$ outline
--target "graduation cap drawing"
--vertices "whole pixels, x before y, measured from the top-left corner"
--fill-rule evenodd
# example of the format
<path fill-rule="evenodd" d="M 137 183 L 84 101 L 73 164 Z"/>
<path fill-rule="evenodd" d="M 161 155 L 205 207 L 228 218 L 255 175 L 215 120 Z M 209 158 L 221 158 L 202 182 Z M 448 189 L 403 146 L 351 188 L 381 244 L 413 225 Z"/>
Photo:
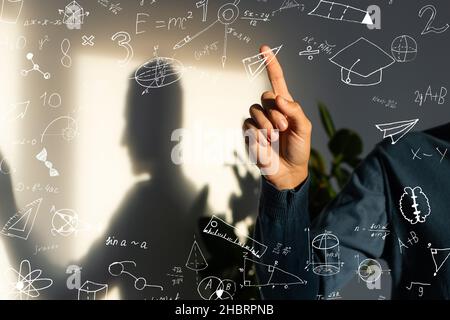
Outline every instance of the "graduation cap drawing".
<path fill-rule="evenodd" d="M 364 38 L 361 37 L 338 52 L 328 60 L 341 67 L 341 80 L 348 85 L 357 86 L 370 86 L 378 84 L 382 81 L 382 73 L 384 69 L 395 63 L 395 60 L 387 53 L 378 46 Z"/>

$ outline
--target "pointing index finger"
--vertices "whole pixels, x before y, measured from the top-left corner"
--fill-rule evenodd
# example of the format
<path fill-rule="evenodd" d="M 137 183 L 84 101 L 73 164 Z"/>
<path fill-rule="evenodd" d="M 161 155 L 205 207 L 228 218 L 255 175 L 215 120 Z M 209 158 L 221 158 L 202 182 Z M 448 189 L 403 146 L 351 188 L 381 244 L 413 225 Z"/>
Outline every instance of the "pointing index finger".
<path fill-rule="evenodd" d="M 280 95 L 284 97 L 289 100 L 293 100 L 290 94 L 286 83 L 284 77 L 282 68 L 276 56 L 270 47 L 266 45 L 262 45 L 260 49 L 261 54 L 263 54 L 266 59 L 266 68 L 269 80 L 271 84 L 273 90 L 276 95 Z"/>

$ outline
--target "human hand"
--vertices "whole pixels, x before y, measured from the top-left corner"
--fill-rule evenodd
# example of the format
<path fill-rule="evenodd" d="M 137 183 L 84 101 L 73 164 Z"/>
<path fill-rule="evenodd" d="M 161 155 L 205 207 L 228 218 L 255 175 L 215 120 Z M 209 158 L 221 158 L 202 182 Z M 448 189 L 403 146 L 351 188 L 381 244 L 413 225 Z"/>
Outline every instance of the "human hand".
<path fill-rule="evenodd" d="M 261 97 L 261 104 L 253 104 L 249 110 L 251 118 L 245 119 L 243 127 L 244 131 L 255 138 L 245 142 L 252 158 L 256 159 L 256 163 L 267 180 L 280 190 L 293 189 L 305 181 L 308 175 L 308 165 L 310 154 L 310 147 L 312 124 L 306 116 L 298 102 L 294 101 L 288 90 L 283 74 L 282 67 L 268 46 L 262 46 L 259 51 L 267 56 L 269 63 L 266 67 L 267 72 L 273 91 L 265 91 Z M 264 168 L 273 167 L 273 162 L 277 163 L 277 169 L 265 175 Z M 279 152 L 271 152 L 273 142 L 279 142 Z M 261 155 L 270 154 L 269 161 L 261 161 Z M 278 134 L 273 133 L 274 129 L 278 129 Z"/>

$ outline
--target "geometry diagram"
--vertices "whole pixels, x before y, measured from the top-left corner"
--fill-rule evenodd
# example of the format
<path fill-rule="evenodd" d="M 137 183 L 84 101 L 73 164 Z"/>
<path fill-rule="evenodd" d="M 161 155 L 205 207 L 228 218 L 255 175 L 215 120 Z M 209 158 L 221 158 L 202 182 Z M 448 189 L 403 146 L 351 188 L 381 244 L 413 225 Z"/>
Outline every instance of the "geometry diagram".
<path fill-rule="evenodd" d="M 89 281 L 85 281 L 83 285 L 78 289 L 78 300 L 107 300 L 108 286 L 107 284 L 100 284 L 95 282 Z"/>
<path fill-rule="evenodd" d="M 69 116 L 61 116 L 51 121 L 47 126 L 42 133 L 40 142 L 43 143 L 45 137 L 53 136 L 60 137 L 67 141 L 72 141 L 78 134 L 78 126 L 77 121 L 73 118 Z"/>
<path fill-rule="evenodd" d="M 391 52 L 393 57 L 396 61 L 401 63 L 413 61 L 417 55 L 417 44 L 415 40 L 411 37 L 407 35 L 403 35 L 396 37 L 393 41 L 391 45 Z"/>
<path fill-rule="evenodd" d="M 381 83 L 382 79 L 382 70 L 395 63 L 395 60 L 378 46 L 364 38 L 361 37 L 338 52 L 328 60 L 341 68 L 341 81 L 347 85 L 356 86 L 371 86 Z"/>
<path fill-rule="evenodd" d="M 268 247 L 243 233 L 241 231 L 214 215 L 213 215 L 211 219 L 202 232 L 208 233 L 207 234 L 221 238 L 229 242 L 237 245 L 250 252 L 255 256 L 259 258 L 264 254 Z M 247 239 L 243 243 L 240 238 Z"/>
<path fill-rule="evenodd" d="M 312 250 L 316 259 L 313 263 L 314 266 L 312 270 L 315 274 L 323 276 L 330 276 L 339 273 L 340 269 L 340 254 L 339 239 L 335 235 L 328 233 L 324 233 L 315 237 L 311 242 Z"/>
<path fill-rule="evenodd" d="M 149 93 L 149 89 L 152 89 L 164 87 L 174 83 L 179 80 L 182 76 L 184 67 L 181 62 L 177 60 L 172 58 L 162 57 L 155 57 L 139 67 L 136 71 L 134 78 L 139 85 L 146 89 L 141 94 Z"/>
<path fill-rule="evenodd" d="M 239 15 L 239 9 L 237 5 L 239 4 L 240 0 L 234 0 L 234 3 L 227 3 L 221 6 L 218 10 L 217 15 L 217 19 L 205 28 L 197 33 L 193 35 L 188 35 L 174 45 L 173 50 L 179 49 L 193 40 L 205 32 L 219 22 L 224 25 L 224 36 L 223 49 L 221 61 L 224 68 L 227 58 L 227 47 L 228 29 L 229 25 L 236 21 Z"/>
<path fill-rule="evenodd" d="M 6 223 L 3 227 L 0 233 L 1 234 L 11 237 L 15 237 L 27 240 L 32 230 L 38 211 L 43 199 L 41 198 L 30 203 L 11 217 Z"/>
<path fill-rule="evenodd" d="M 202 280 L 197 286 L 197 290 L 201 298 L 205 300 L 233 300 L 233 296 L 236 290 L 236 285 L 234 281 L 228 279 L 222 280 L 214 276 L 209 276 Z"/>
<path fill-rule="evenodd" d="M 79 223 L 78 214 L 74 210 L 68 209 L 62 209 L 56 210 L 55 205 L 51 209 L 50 213 L 53 213 L 52 222 L 51 220 L 52 227 L 51 232 L 53 236 L 60 235 L 66 237 L 71 235 L 77 231 L 78 221 Z"/>
<path fill-rule="evenodd" d="M 431 214 L 431 209 L 428 198 L 419 185 L 413 188 L 409 187 L 405 187 L 399 203 L 400 205 L 400 210 L 403 216 L 409 223 L 413 224 L 420 223 L 424 223 L 427 216 Z"/>
<path fill-rule="evenodd" d="M 49 170 L 49 176 L 51 177 L 55 177 L 59 176 L 59 172 L 54 168 L 52 162 L 48 161 L 47 160 L 47 152 L 46 148 L 44 148 L 36 155 L 36 159 L 44 163 L 44 164 Z"/>
<path fill-rule="evenodd" d="M 67 5 L 66 6 L 64 10 L 58 10 L 59 14 L 63 14 L 63 22 L 67 27 L 70 30 L 76 29 L 80 29 L 82 24 L 84 23 L 84 18 L 89 15 L 89 12 L 85 12 L 83 8 L 75 1 L 73 1 Z"/>
<path fill-rule="evenodd" d="M 293 274 L 283 270 L 277 267 L 278 262 L 275 261 L 274 265 L 265 264 L 248 258 L 244 256 L 243 279 L 243 287 L 260 287 L 271 286 L 273 289 L 277 286 L 283 286 L 286 290 L 289 286 L 296 285 L 304 285 L 308 282 L 304 280 Z M 250 270 L 251 266 L 251 263 L 258 265 L 260 269 L 260 273 L 258 275 L 258 282 L 253 284 L 251 280 L 246 279 L 246 276 Z"/>
<path fill-rule="evenodd" d="M 1 4 L 0 11 L 0 23 L 16 24 L 20 15 L 23 5 L 23 0 L 0 0 Z"/>
<path fill-rule="evenodd" d="M 48 278 L 40 278 L 43 271 L 39 269 L 31 270 L 30 262 L 27 260 L 23 260 L 21 263 L 18 271 L 11 269 L 17 276 L 17 280 L 13 284 L 13 289 L 15 296 L 22 300 L 27 300 L 30 298 L 36 298 L 40 296 L 40 291 L 49 288 L 53 284 L 53 280 Z"/>
<path fill-rule="evenodd" d="M 383 132 L 383 138 L 389 137 L 391 140 L 391 144 L 395 144 L 413 128 L 417 123 L 420 119 L 413 119 L 411 120 L 399 121 L 391 123 L 375 124 L 376 128 Z"/>
<path fill-rule="evenodd" d="M 297 9 L 300 5 L 297 1 L 293 0 L 284 0 L 280 7 L 277 11 L 279 10 L 280 11 L 295 8 L 297 7 Z"/>
<path fill-rule="evenodd" d="M 208 267 L 208 263 L 207 263 L 201 250 L 195 239 L 194 242 L 192 246 L 187 260 L 185 266 L 189 269 L 197 272 L 205 269 Z"/>
<path fill-rule="evenodd" d="M 364 259 L 359 265 L 358 270 L 358 274 L 359 278 L 365 282 L 370 283 L 372 283 L 376 281 L 381 277 L 382 273 L 382 269 L 380 264 L 377 260 L 371 259 Z"/>
<path fill-rule="evenodd" d="M 354 7 L 339 3 L 321 0 L 318 4 L 308 15 L 312 15 L 317 16 L 328 19 L 342 21 L 352 22 L 369 25 L 374 24 L 369 14 L 366 10 L 362 10 Z"/>
<path fill-rule="evenodd" d="M 428 247 L 430 250 L 435 267 L 435 271 L 434 276 L 436 276 L 439 271 L 444 264 L 448 259 L 450 255 L 450 248 L 444 248 L 440 249 L 436 248 L 431 248 L 431 243 L 428 243 Z"/>
<path fill-rule="evenodd" d="M 283 45 L 267 50 L 251 57 L 244 58 L 242 61 L 247 75 L 250 80 L 254 80 L 274 58 L 279 52 Z M 270 57 L 266 54 L 271 52 Z"/>
<path fill-rule="evenodd" d="M 30 69 L 22 69 L 21 74 L 23 76 L 27 76 L 28 74 L 29 73 L 33 71 L 40 72 L 38 73 L 42 74 L 43 78 L 47 80 L 50 79 L 51 75 L 49 72 L 44 72 L 41 70 L 39 65 L 34 62 L 33 57 L 34 57 L 33 53 L 27 53 L 26 57 L 32 64 L 32 68 Z"/>
<path fill-rule="evenodd" d="M 158 288 L 163 291 L 163 287 L 159 285 L 148 285 L 146 279 L 142 277 L 137 277 L 128 271 L 130 265 L 136 267 L 136 263 L 133 261 L 121 261 L 119 262 L 114 262 L 109 265 L 108 269 L 109 273 L 113 276 L 121 276 L 122 274 L 126 274 L 133 278 L 134 280 L 134 286 L 136 290 L 143 290 L 147 287 Z"/>

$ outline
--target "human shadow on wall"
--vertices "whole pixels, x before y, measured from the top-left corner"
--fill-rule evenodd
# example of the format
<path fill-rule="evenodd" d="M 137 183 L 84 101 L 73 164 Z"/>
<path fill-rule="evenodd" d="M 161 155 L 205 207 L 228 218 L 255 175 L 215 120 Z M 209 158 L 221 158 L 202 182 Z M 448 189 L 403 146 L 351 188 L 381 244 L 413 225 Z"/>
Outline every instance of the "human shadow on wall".
<path fill-rule="evenodd" d="M 82 284 L 88 281 L 108 285 L 109 291 L 114 287 L 119 288 L 120 299 L 198 299 L 197 289 L 198 273 L 186 267 L 195 234 L 198 230 L 198 220 L 207 210 L 208 187 L 206 185 L 199 194 L 184 175 L 181 167 L 172 161 L 171 152 L 177 142 L 171 141 L 172 132 L 182 127 L 182 90 L 179 82 L 157 88 L 153 88 L 144 93 L 142 87 L 135 81 L 134 74 L 129 83 L 125 112 L 126 123 L 121 144 L 127 148 L 134 174 L 138 176 L 147 174 L 150 178 L 137 183 L 127 192 L 121 204 L 112 217 L 106 231 L 93 245 L 81 260 L 71 262 L 81 267 L 80 275 Z M 79 290 L 69 290 L 66 282 L 69 275 L 60 267 L 52 266 L 51 261 L 31 259 L 50 278 L 55 280 L 50 288 L 41 291 L 41 297 L 55 299 L 77 299 Z M 17 266 L 21 260 L 29 257 L 31 250 L 22 250 L 10 257 Z M 89 292 L 81 291 L 81 299 L 94 298 L 95 285 L 84 287 Z M 105 290 L 98 290 L 96 299 L 104 297 Z M 11 241 L 8 250 L 17 251 Z M 99 193 L 105 193 L 109 190 L 99 190 Z M 165 72 L 170 72 L 169 66 Z M 110 183 L 116 182 L 112 178 Z M 73 238 L 74 244 L 78 240 Z"/>
<path fill-rule="evenodd" d="M 83 280 L 102 281 L 119 287 L 121 299 L 179 298 L 184 299 L 198 299 L 196 292 L 196 273 L 185 267 L 193 243 L 199 217 L 205 214 L 208 190 L 207 186 L 197 195 L 194 187 L 183 174 L 181 167 L 172 161 L 171 154 L 176 142 L 171 141 L 172 132 L 182 127 L 182 89 L 179 82 L 157 88 L 153 88 L 144 93 L 142 88 L 132 76 L 129 85 L 125 113 L 126 124 L 121 142 L 127 149 L 135 175 L 149 175 L 150 179 L 135 184 L 128 193 L 112 219 L 106 233 L 90 251 L 81 263 Z M 111 263 L 131 260 L 135 263 L 116 264 L 108 270 Z M 117 239 L 117 245 L 105 245 L 108 238 L 113 241 Z M 126 247 L 119 246 L 124 238 L 128 242 Z M 143 240 L 147 242 L 147 249 L 141 248 Z M 166 73 L 171 73 L 170 67 L 166 67 Z M 136 241 L 140 245 L 133 245 L 131 241 Z M 154 64 L 148 68 L 158 68 Z M 163 286 L 163 290 L 156 286 Z"/>

